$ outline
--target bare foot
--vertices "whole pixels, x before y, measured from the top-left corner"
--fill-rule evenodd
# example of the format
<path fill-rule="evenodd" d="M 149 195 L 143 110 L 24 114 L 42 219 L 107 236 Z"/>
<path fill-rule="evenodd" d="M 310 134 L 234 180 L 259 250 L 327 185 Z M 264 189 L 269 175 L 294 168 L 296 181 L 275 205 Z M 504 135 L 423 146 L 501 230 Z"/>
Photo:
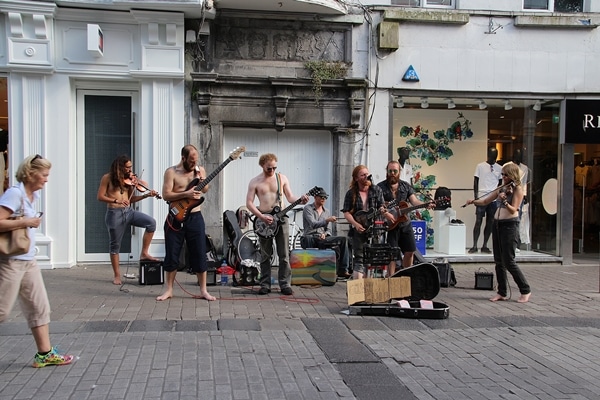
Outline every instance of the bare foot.
<path fill-rule="evenodd" d="M 148 254 L 141 254 L 140 259 L 140 261 L 160 261 L 160 259 L 153 257 Z"/>
<path fill-rule="evenodd" d="M 122 283 L 121 279 L 119 278 L 121 277 L 115 277 L 113 280 L 113 284 L 116 285 L 121 285 Z"/>
<path fill-rule="evenodd" d="M 207 292 L 201 292 L 201 294 L 193 297 L 196 299 L 205 299 L 208 301 L 215 301 L 216 299 L 217 298 L 211 295 Z"/>
<path fill-rule="evenodd" d="M 162 301 L 167 300 L 171 298 L 172 298 L 172 291 L 167 290 L 166 292 L 165 292 L 161 295 L 156 298 L 156 301 Z"/>
<path fill-rule="evenodd" d="M 519 303 L 524 303 L 528 302 L 531 295 L 531 293 L 527 293 L 529 294 L 522 294 L 517 301 Z"/>
<path fill-rule="evenodd" d="M 506 301 L 507 299 L 507 298 L 498 294 L 491 298 L 489 300 L 493 302 L 502 301 Z"/>

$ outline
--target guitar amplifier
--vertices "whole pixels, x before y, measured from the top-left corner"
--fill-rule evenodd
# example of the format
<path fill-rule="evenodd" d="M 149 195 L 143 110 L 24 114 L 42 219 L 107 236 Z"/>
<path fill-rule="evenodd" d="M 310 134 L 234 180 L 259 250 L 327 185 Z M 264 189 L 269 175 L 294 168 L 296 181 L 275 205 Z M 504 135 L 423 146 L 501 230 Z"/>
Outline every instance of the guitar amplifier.
<path fill-rule="evenodd" d="M 482 290 L 493 290 L 494 286 L 494 274 L 480 268 L 475 274 L 475 289 Z"/>
<path fill-rule="evenodd" d="M 139 272 L 139 285 L 160 285 L 164 284 L 164 272 L 163 268 L 162 261 L 140 261 Z"/>

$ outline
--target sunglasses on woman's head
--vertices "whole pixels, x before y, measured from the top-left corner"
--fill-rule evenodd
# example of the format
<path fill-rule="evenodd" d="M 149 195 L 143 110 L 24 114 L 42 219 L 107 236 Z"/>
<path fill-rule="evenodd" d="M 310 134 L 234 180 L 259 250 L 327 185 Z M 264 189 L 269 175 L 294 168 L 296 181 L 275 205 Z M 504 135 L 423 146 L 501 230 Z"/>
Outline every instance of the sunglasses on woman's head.
<path fill-rule="evenodd" d="M 43 159 L 44 158 L 40 155 L 38 154 L 37 153 L 31 161 L 30 164 L 31 164 L 35 161 L 39 159 Z"/>

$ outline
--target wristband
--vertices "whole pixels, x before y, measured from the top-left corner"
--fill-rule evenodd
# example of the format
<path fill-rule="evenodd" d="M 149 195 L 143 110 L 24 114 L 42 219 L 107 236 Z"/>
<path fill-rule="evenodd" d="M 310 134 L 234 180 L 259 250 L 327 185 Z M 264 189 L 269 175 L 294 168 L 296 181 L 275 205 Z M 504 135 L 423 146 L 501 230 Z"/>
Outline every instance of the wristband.
<path fill-rule="evenodd" d="M 509 205 L 508 201 L 504 200 L 506 201 L 503 202 L 504 206 L 508 206 Z"/>
<path fill-rule="evenodd" d="M 115 200 L 112 202 L 116 204 L 117 203 L 117 199 L 113 199 Z"/>

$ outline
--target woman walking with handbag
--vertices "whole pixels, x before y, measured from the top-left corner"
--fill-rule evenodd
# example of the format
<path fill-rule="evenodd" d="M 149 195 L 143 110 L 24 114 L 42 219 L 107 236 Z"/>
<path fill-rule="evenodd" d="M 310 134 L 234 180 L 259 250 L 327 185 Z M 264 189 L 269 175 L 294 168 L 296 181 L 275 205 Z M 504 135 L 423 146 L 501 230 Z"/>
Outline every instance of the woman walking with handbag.
<path fill-rule="evenodd" d="M 0 255 L 0 322 L 4 321 L 10 313 L 18 297 L 22 311 L 32 332 L 38 350 L 34 358 L 33 367 L 39 368 L 49 365 L 61 365 L 70 364 L 73 360 L 73 356 L 59 354 L 50 342 L 49 328 L 50 316 L 50 305 L 41 272 L 35 259 L 35 228 L 39 227 L 41 220 L 41 215 L 37 215 L 33 205 L 39 196 L 39 192 L 47 182 L 51 165 L 50 161 L 43 158 L 39 155 L 27 157 L 19 166 L 16 174 L 16 178 L 19 184 L 9 188 L 0 199 L 0 232 L 13 231 L 26 228 L 30 240 L 29 247 L 12 255 L 6 252 Z M 24 218 L 10 218 L 20 214 Z M 9 236 L 3 235 L 2 241 Z"/>

